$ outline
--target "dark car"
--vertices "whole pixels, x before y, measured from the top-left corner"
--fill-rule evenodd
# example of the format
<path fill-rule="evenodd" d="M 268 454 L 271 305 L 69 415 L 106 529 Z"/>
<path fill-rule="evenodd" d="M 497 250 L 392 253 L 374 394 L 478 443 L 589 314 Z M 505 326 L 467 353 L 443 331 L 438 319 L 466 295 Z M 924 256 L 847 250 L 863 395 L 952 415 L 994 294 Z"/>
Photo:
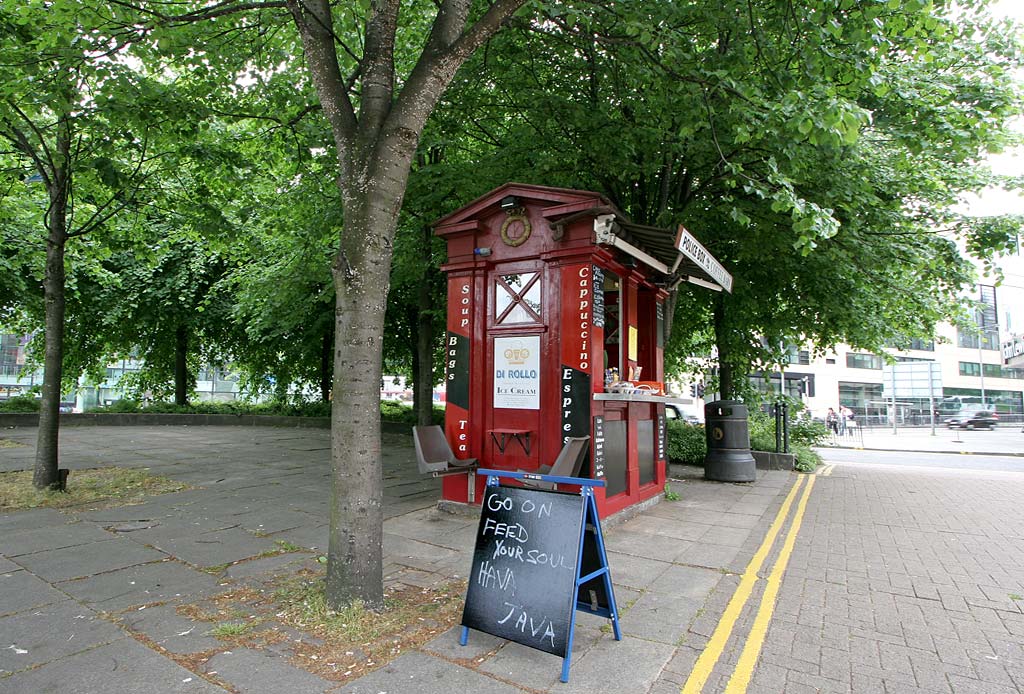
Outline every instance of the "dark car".
<path fill-rule="evenodd" d="M 955 415 L 945 418 L 944 422 L 948 428 L 957 428 L 970 429 L 979 428 L 994 429 L 998 423 L 998 415 L 991 410 L 983 409 L 965 409 Z"/>

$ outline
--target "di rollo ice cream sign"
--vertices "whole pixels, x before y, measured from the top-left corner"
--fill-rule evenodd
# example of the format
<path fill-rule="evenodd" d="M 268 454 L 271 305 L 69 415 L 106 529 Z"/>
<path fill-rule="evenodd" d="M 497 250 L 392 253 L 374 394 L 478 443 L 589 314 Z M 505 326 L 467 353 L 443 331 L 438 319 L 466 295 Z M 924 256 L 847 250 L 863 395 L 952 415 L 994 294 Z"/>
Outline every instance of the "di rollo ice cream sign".
<path fill-rule="evenodd" d="M 493 408 L 539 410 L 540 362 L 540 336 L 535 336 L 494 338 Z"/>

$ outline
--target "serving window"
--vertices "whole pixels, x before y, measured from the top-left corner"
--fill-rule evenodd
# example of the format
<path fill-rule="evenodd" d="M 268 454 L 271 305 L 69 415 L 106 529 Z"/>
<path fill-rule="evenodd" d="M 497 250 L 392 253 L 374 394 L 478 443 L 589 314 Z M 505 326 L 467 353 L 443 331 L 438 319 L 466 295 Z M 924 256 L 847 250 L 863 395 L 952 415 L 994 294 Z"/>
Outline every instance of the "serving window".
<path fill-rule="evenodd" d="M 626 376 L 622 372 L 622 365 L 621 336 L 622 332 L 621 311 L 621 282 L 618 276 L 608 270 L 603 271 L 604 348 L 605 370 L 616 369 L 622 379 Z"/>

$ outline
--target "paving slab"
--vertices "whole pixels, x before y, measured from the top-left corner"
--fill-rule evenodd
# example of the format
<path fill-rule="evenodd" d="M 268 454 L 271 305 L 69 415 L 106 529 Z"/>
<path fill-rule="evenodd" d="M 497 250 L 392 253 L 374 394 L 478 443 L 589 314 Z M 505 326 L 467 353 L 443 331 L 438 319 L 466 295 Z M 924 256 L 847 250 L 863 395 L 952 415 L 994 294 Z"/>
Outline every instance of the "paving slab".
<path fill-rule="evenodd" d="M 137 634 L 172 653 L 179 654 L 196 653 L 224 647 L 218 639 L 206 634 L 214 625 L 210 623 L 193 620 L 177 613 L 177 605 L 172 603 L 124 612 L 119 618 L 120 623 L 133 634 Z"/>
<path fill-rule="evenodd" d="M 66 517 L 63 525 L 51 525 L 26 529 L 5 531 L 0 536 L 0 553 L 10 558 L 43 551 L 60 549 L 113 539 L 113 535 L 90 523 L 72 522 Z"/>
<path fill-rule="evenodd" d="M 21 671 L 33 667 L 110 642 L 126 638 L 124 632 L 89 609 L 72 601 L 64 601 L 0 619 L 0 631 L 4 643 L 0 649 L 0 673 Z M 1 688 L 5 680 L 0 680 Z"/>
<path fill-rule="evenodd" d="M 219 654 L 211 658 L 206 664 L 206 672 L 217 676 L 247 694 L 280 694 L 284 692 L 300 692 L 312 694 L 316 692 L 323 692 L 337 685 L 294 666 L 285 658 L 274 652 L 241 648 Z"/>
<path fill-rule="evenodd" d="M 542 652 L 514 642 L 504 642 L 494 655 L 482 660 L 478 666 L 479 670 L 513 683 L 521 687 L 536 690 L 557 690 L 563 664 L 563 660 L 557 656 Z M 575 629 L 572 653 L 572 661 L 576 660 L 595 646 L 604 636 L 596 624 L 583 624 L 578 621 Z"/>
<path fill-rule="evenodd" d="M 701 600 L 717 588 L 724 575 L 721 571 L 691 566 L 673 564 L 648 585 L 648 590 L 670 596 L 674 596 Z"/>
<path fill-rule="evenodd" d="M 340 694 L 370 694 L 414 692 L 418 694 L 450 694 L 457 692 L 480 694 L 521 694 L 521 688 L 470 669 L 417 652 L 403 655 L 388 665 L 336 690 Z"/>
<path fill-rule="evenodd" d="M 688 548 L 692 545 L 692 541 L 684 540 L 665 535 L 654 534 L 632 530 L 633 525 L 626 528 L 617 528 L 615 532 L 606 534 L 606 549 L 625 555 L 663 561 L 673 561 Z"/>
<path fill-rule="evenodd" d="M 57 583 L 58 588 L 80 601 L 105 611 L 115 611 L 158 602 L 191 600 L 221 592 L 225 589 L 216 577 L 194 569 L 172 560 L 166 560 L 103 573 L 87 578 Z"/>
<path fill-rule="evenodd" d="M 22 612 L 68 599 L 67 595 L 60 591 L 55 589 L 47 582 L 24 570 L 18 570 L 0 573 L 0 615 L 4 615 Z"/>
<path fill-rule="evenodd" d="M 69 522 L 68 516 L 54 509 L 30 509 L 0 515 L 0 533 L 5 533 L 9 531 L 32 529 L 53 525 L 63 525 Z"/>
<path fill-rule="evenodd" d="M 67 657 L 30 671 L 16 674 L 5 680 L 0 680 L 0 690 L 28 694 L 67 694 L 71 692 L 90 694 L 225 694 L 227 690 L 215 685 L 129 638 L 124 638 L 113 643 Z"/>
<path fill-rule="evenodd" d="M 649 559 L 623 554 L 608 550 L 607 555 L 613 584 L 631 587 L 637 589 L 645 589 L 667 570 L 672 565 L 668 562 Z"/>
<path fill-rule="evenodd" d="M 160 537 L 142 537 L 142 541 L 167 554 L 189 564 L 200 567 L 210 567 L 235 562 L 278 550 L 279 546 L 271 539 L 258 537 L 242 528 L 232 527 L 224 529 L 186 535 L 177 534 Z"/>
<path fill-rule="evenodd" d="M 329 527 L 323 523 L 315 526 L 305 526 L 275 533 L 270 537 L 274 540 L 283 540 L 299 547 L 322 553 L 327 551 L 329 536 Z"/>
<path fill-rule="evenodd" d="M 465 647 L 459 644 L 462 627 L 457 625 L 449 629 L 425 644 L 422 648 L 425 652 L 436 654 L 450 660 L 477 660 L 498 648 L 507 641 L 485 633 L 471 630 Z"/>
<path fill-rule="evenodd" d="M 621 694 L 625 692 L 646 692 L 657 679 L 662 670 L 675 653 L 675 645 L 662 644 L 624 635 L 623 641 L 616 641 L 608 634 L 580 658 L 572 663 L 569 682 L 558 686 L 556 691 L 560 694 Z"/>
<path fill-rule="evenodd" d="M 123 568 L 165 559 L 168 555 L 122 538 L 113 538 L 104 541 L 60 549 L 24 555 L 17 558 L 18 563 L 44 580 L 55 582 L 105 573 Z"/>
<path fill-rule="evenodd" d="M 620 625 L 624 634 L 651 641 L 675 646 L 686 633 L 691 622 L 704 604 L 703 598 L 688 598 L 649 591 L 639 596 L 620 616 Z"/>

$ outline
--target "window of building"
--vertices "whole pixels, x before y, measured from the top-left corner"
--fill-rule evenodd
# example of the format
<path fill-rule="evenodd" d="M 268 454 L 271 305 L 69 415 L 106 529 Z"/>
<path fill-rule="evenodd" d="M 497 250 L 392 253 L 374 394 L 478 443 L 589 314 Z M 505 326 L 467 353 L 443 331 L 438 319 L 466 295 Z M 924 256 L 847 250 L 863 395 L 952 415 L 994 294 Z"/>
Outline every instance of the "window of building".
<path fill-rule="evenodd" d="M 1016 391 L 986 388 L 984 401 L 985 407 L 991 407 L 1001 414 L 1019 414 L 1024 412 L 1024 393 Z M 943 388 L 943 399 L 940 410 L 944 414 L 958 412 L 962 407 L 977 406 L 981 404 L 981 388 Z"/>
<path fill-rule="evenodd" d="M 525 323 L 541 323 L 541 296 L 540 273 L 534 272 L 501 275 L 495 278 L 495 323 L 503 325 Z"/>
<path fill-rule="evenodd" d="M 997 364 L 990 364 L 986 363 L 984 366 L 984 377 L 990 378 L 1024 379 L 1024 373 L 1018 370 L 1005 368 Z M 974 362 L 959 362 L 959 375 L 966 376 L 978 377 L 980 374 L 979 364 Z"/>
<path fill-rule="evenodd" d="M 834 358 L 826 358 L 826 361 L 825 359 L 827 365 L 835 365 L 836 363 L 836 359 Z"/>
<path fill-rule="evenodd" d="M 979 364 L 974 362 L 959 362 L 959 375 L 964 376 L 980 376 L 980 371 Z"/>
<path fill-rule="evenodd" d="M 852 368 L 882 370 L 882 360 L 879 356 L 871 354 L 847 353 L 846 358 L 847 367 Z"/>
<path fill-rule="evenodd" d="M 958 347 L 964 348 L 979 349 L 979 341 L 980 343 L 980 349 L 989 350 L 998 350 L 999 346 L 998 331 L 993 328 L 989 328 L 979 333 L 972 330 L 966 330 L 958 328 L 958 336 L 957 343 Z"/>
<path fill-rule="evenodd" d="M 884 408 L 883 385 L 875 383 L 845 382 L 839 382 L 839 404 L 851 408 L 859 417 L 872 414 L 877 408 Z"/>
<path fill-rule="evenodd" d="M 810 358 L 809 351 L 805 350 L 800 350 L 797 355 L 797 363 L 800 365 L 810 365 Z"/>

